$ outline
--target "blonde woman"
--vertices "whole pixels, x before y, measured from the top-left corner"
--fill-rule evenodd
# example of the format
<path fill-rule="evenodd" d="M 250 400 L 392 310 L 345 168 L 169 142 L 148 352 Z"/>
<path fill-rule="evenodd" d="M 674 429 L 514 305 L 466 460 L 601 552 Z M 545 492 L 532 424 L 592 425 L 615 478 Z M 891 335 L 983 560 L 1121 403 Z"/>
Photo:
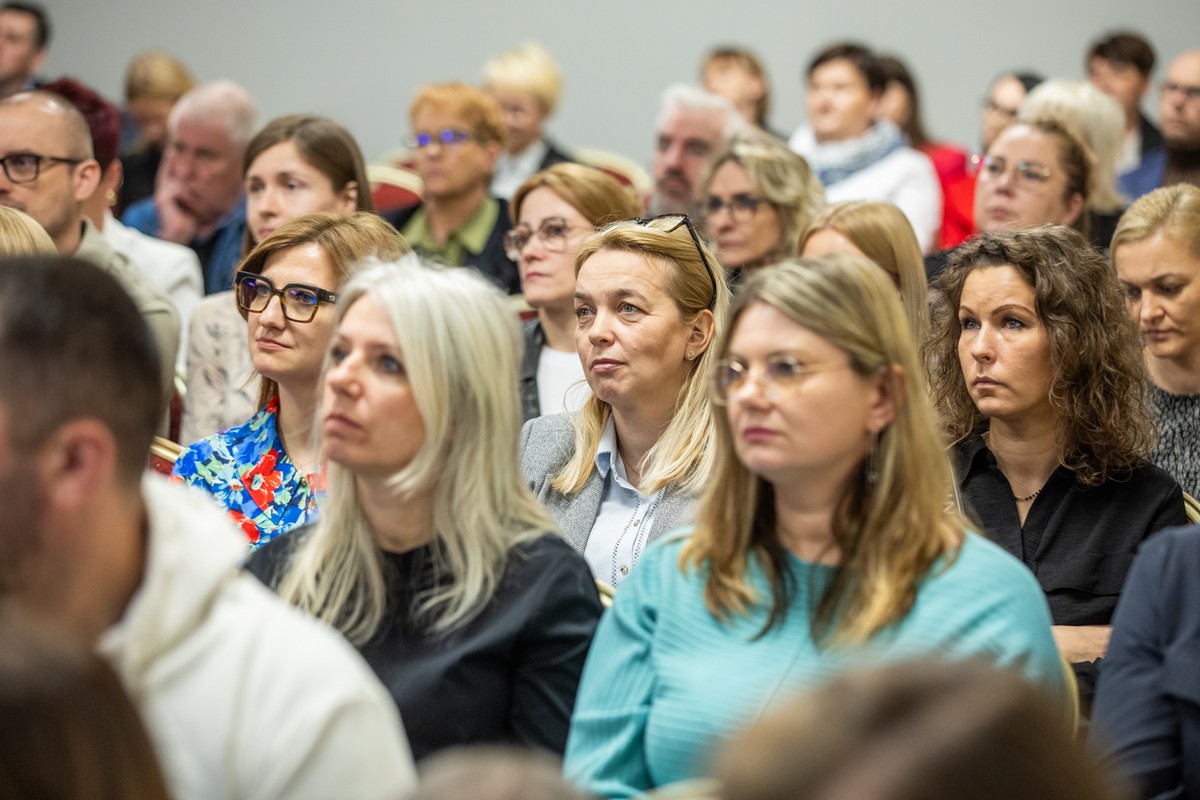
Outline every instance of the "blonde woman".
<path fill-rule="evenodd" d="M 928 289 L 923 257 L 913 228 L 899 208 L 887 201 L 856 200 L 832 204 L 819 211 L 801 238 L 802 256 L 817 257 L 840 253 L 865 256 L 885 271 L 898 290 L 916 342 L 921 342 L 928 326 Z"/>
<path fill-rule="evenodd" d="M 692 520 L 698 495 L 711 470 L 713 424 L 704 377 L 710 361 L 710 343 L 729 305 L 726 281 L 685 215 L 670 215 L 650 220 L 627 220 L 612 224 L 583 242 L 576 257 L 575 344 L 592 395 L 578 413 L 553 415 L 530 420 L 521 433 L 522 470 L 538 498 L 549 508 L 569 542 L 584 555 L 597 578 L 615 587 L 630 573 L 648 544 Z"/>
<path fill-rule="evenodd" d="M 0 206 L 0 258 L 5 257 L 33 256 L 37 255 L 54 256 L 58 255 L 58 251 L 52 239 L 42 226 L 22 211 L 5 206 Z"/>
<path fill-rule="evenodd" d="M 785 264 L 753 274 L 741 288 L 711 370 L 714 403 L 718 404 L 714 462 L 691 537 L 674 537 L 649 551 L 602 622 L 580 688 L 564 765 L 567 774 L 596 796 L 623 797 L 706 773 L 714 747 L 783 696 L 816 687 L 838 673 L 870 663 L 923 655 L 955 659 L 976 656 L 1024 671 L 1030 680 L 1062 696 L 1063 677 L 1044 600 L 1032 575 L 1016 560 L 974 533 L 945 505 L 952 479 L 928 405 L 910 329 L 893 286 L 879 269 L 862 258 L 839 256 Z"/>
<path fill-rule="evenodd" d="M 260 549 L 248 569 L 278 590 L 282 598 L 333 625 L 356 645 L 396 700 L 416 759 L 454 745 L 505 741 L 561 753 L 582 667 L 601 608 L 587 565 L 555 532 L 554 522 L 521 481 L 515 460 L 519 419 L 516 383 L 520 333 L 503 295 L 475 273 L 464 269 L 436 270 L 408 262 L 371 268 L 351 283 L 338 301 L 337 327 L 325 371 L 320 419 L 329 465 L 329 496 L 321 523 Z"/>
<path fill-rule="evenodd" d="M 801 238 L 815 214 L 825 203 L 824 189 L 804 159 L 795 153 L 781 140 L 759 129 L 749 129 L 735 135 L 708 163 L 699 181 L 700 203 L 709 236 L 716 246 L 718 258 L 734 280 L 743 273 L 799 254 Z"/>

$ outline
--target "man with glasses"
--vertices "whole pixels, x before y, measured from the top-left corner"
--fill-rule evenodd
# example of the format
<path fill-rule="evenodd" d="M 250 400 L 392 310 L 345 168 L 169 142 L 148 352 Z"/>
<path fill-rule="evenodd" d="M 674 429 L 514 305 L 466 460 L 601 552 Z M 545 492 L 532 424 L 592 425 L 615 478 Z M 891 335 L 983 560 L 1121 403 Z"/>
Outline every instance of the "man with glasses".
<path fill-rule="evenodd" d="M 162 401 L 164 410 L 172 388 L 179 335 L 179 315 L 168 298 L 148 282 L 128 259 L 114 250 L 84 213 L 84 204 L 93 194 L 100 181 L 101 167 L 93 157 L 91 135 L 86 120 L 71 103 L 52 93 L 38 91 L 18 93 L 0 102 L 0 204 L 23 211 L 45 228 L 61 254 L 88 260 L 114 276 L 128 292 L 154 334 L 161 355 Z"/>
<path fill-rule="evenodd" d="M 1160 125 L 1164 140 L 1165 161 L 1160 185 L 1187 183 L 1200 186 L 1200 50 L 1192 50 L 1177 56 L 1171 63 L 1160 89 Z"/>
<path fill-rule="evenodd" d="M 20 91 L 35 88 L 37 84 L 35 74 L 45 60 L 50 37 L 50 23 L 45 10 L 37 4 L 25 2 L 8 2 L 0 6 L 0 97 L 7 97 Z"/>
<path fill-rule="evenodd" d="M 490 195 L 488 190 L 506 135 L 503 113 L 495 100 L 479 89 L 458 82 L 423 86 L 410 106 L 411 140 L 415 169 L 424 184 L 421 203 L 384 215 L 419 254 L 450 265 L 474 267 L 510 294 L 521 292 L 517 266 L 506 255 L 503 238 L 511 225 L 506 202 Z"/>

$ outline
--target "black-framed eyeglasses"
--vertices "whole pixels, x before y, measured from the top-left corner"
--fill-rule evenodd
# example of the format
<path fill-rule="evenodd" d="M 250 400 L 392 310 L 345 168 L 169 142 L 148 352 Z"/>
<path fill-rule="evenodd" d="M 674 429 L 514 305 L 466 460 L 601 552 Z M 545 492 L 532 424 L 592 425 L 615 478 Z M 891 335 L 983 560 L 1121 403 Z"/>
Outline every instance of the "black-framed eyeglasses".
<path fill-rule="evenodd" d="M 712 287 L 712 295 L 707 307 L 710 311 L 714 308 L 718 293 L 716 272 L 706 255 L 694 223 L 687 214 L 667 214 L 649 218 L 634 218 L 630 221 L 643 226 L 651 227 L 666 233 L 671 233 L 682 226 L 686 228 L 704 265 Z M 661 226 L 654 223 L 662 223 Z"/>
<path fill-rule="evenodd" d="M 436 132 L 418 132 L 409 137 L 407 143 L 410 148 L 423 149 L 433 144 L 440 144 L 446 146 L 462 144 L 472 139 L 472 133 L 458 129 L 444 129 Z"/>
<path fill-rule="evenodd" d="M 996 180 L 1011 170 L 1016 185 L 1033 192 L 1042 190 L 1053 175 L 1052 170 L 1039 162 L 1023 160 L 1011 164 L 1002 156 L 985 156 L 976 155 L 971 158 L 971 168 L 981 176 Z"/>
<path fill-rule="evenodd" d="M 61 163 L 73 166 L 80 164 L 85 159 L 78 159 L 48 156 L 32 153 L 16 153 L 0 158 L 0 164 L 9 181 L 16 184 L 36 182 L 40 174 L 43 162 L 50 164 Z"/>
<path fill-rule="evenodd" d="M 737 223 L 744 223 L 750 221 L 755 215 L 760 205 L 764 202 L 763 198 L 751 194 L 739 193 L 725 200 L 712 194 L 702 201 L 701 207 L 706 219 L 710 220 L 722 210 L 727 211 L 731 219 Z"/>
<path fill-rule="evenodd" d="M 773 404 L 781 402 L 801 385 L 806 377 L 819 372 L 836 370 L 850 365 L 846 362 L 804 363 L 790 356 L 768 358 L 760 371 L 735 359 L 724 358 L 716 363 L 713 375 L 713 402 L 718 405 L 726 405 L 731 395 L 736 395 L 752 383 L 756 384 Z"/>
<path fill-rule="evenodd" d="M 311 322 L 322 302 L 336 305 L 338 294 L 321 288 L 305 284 L 293 283 L 278 289 L 268 278 L 258 274 L 244 271 L 237 271 L 235 281 L 237 302 L 240 308 L 248 312 L 257 313 L 265 311 L 272 297 L 278 296 L 286 319 L 301 323 Z"/>
<path fill-rule="evenodd" d="M 504 234 L 505 251 L 508 258 L 514 262 L 519 260 L 520 253 L 533 236 L 537 236 L 547 251 L 558 253 L 566 252 L 568 235 L 580 228 L 572 228 L 563 216 L 544 218 L 536 231 L 526 224 L 518 225 Z"/>
<path fill-rule="evenodd" d="M 1165 96 L 1173 94 L 1177 92 L 1182 93 L 1186 101 L 1191 102 L 1200 102 L 1200 86 L 1195 86 L 1180 84 L 1168 80 L 1160 83 L 1160 94 Z"/>

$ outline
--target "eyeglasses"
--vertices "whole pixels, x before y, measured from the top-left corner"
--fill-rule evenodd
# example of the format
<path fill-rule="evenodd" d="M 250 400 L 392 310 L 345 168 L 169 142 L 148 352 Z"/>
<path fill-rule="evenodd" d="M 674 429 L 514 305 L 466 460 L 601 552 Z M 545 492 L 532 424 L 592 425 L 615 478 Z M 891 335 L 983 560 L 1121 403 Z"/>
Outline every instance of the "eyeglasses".
<path fill-rule="evenodd" d="M 712 295 L 707 307 L 710 311 L 714 308 L 717 297 L 717 279 L 715 271 L 705 253 L 694 224 L 687 214 L 668 214 L 649 218 L 635 218 L 628 220 L 642 226 L 650 227 L 665 233 L 671 233 L 685 226 L 703 263 L 712 287 Z"/>
<path fill-rule="evenodd" d="M 472 135 L 466 131 L 455 129 L 444 129 L 437 132 L 419 132 L 408 138 L 407 143 L 410 148 L 423 149 L 435 143 L 447 146 L 462 144 L 472 139 Z"/>
<path fill-rule="evenodd" d="M 763 198 L 748 194 L 736 194 L 727 201 L 715 196 L 709 196 L 702 202 L 702 209 L 706 217 L 710 219 L 723 209 L 727 211 L 730 217 L 734 222 L 743 223 L 750 221 L 755 215 L 758 208 L 764 202 Z"/>
<path fill-rule="evenodd" d="M 760 387 L 772 403 L 781 402 L 785 396 L 796 390 L 807 376 L 822 371 L 831 371 L 851 366 L 847 362 L 833 363 L 803 363 L 792 356 L 768 358 L 760 372 L 739 361 L 731 359 L 721 359 L 716 364 L 713 380 L 714 395 L 713 402 L 718 405 L 726 405 L 731 395 L 736 395 L 752 382 Z"/>
<path fill-rule="evenodd" d="M 31 153 L 17 153 L 0 158 L 0 164 L 9 181 L 16 184 L 36 182 L 40 174 L 43 162 L 48 162 L 51 166 L 55 163 L 62 163 L 74 166 L 82 163 L 83 159 L 62 158 Z"/>
<path fill-rule="evenodd" d="M 1007 119 L 1011 120 L 1015 120 L 1018 113 L 1018 109 L 1001 106 L 989 97 L 986 97 L 983 103 L 983 108 L 985 112 L 1002 116 Z"/>
<path fill-rule="evenodd" d="M 1022 160 L 1010 166 L 1005 158 L 1000 156 L 976 156 L 971 157 L 971 166 L 980 177 L 992 180 L 998 180 L 1011 170 L 1015 184 L 1023 189 L 1035 192 L 1043 190 L 1053 174 L 1049 168 L 1037 162 Z"/>
<path fill-rule="evenodd" d="M 1160 93 L 1165 96 L 1179 92 L 1183 94 L 1186 101 L 1191 102 L 1195 102 L 1200 101 L 1200 86 L 1192 86 L 1175 83 L 1171 81 L 1164 81 L 1160 86 Z"/>
<path fill-rule="evenodd" d="M 572 228 L 563 217 L 548 217 L 543 220 L 535 232 L 528 225 L 522 224 L 508 231 L 504 236 L 505 253 L 509 259 L 515 262 L 519 260 L 521 251 L 535 234 L 539 239 L 547 251 L 558 253 L 567 252 L 567 237 L 578 228 Z"/>
<path fill-rule="evenodd" d="M 336 304 L 338 294 L 311 285 L 292 283 L 279 289 L 267 278 L 251 272 L 238 271 L 235 278 L 237 300 L 239 307 L 248 312 L 258 313 L 266 310 L 272 297 L 279 296 L 284 315 L 287 319 L 300 323 L 310 322 L 314 317 L 321 303 Z"/>

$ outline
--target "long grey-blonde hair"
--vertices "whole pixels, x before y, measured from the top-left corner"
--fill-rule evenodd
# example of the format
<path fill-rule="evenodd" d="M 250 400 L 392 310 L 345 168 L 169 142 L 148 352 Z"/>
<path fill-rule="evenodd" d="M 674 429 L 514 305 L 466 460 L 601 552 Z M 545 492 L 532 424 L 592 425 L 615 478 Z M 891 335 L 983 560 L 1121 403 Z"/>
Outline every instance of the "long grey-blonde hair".
<path fill-rule="evenodd" d="M 350 282 L 338 302 L 338 324 L 360 298 L 369 297 L 388 313 L 404 360 L 407 377 L 425 428 L 425 440 L 413 459 L 389 481 L 398 498 L 431 495 L 435 569 L 440 578 L 419 600 L 413 614 L 434 634 L 444 633 L 474 618 L 490 600 L 502 576 L 512 547 L 558 528 L 521 478 L 517 455 L 521 415 L 516 387 L 521 344 L 518 324 L 503 295 L 472 270 L 428 267 L 411 256 L 399 262 L 372 266 Z M 372 638 L 387 613 L 389 581 L 384 557 L 361 507 L 356 475 L 333 462 L 329 466 L 329 494 L 318 526 L 295 553 L 279 589 L 280 597 L 339 629 L 351 642 L 361 645 Z"/>

